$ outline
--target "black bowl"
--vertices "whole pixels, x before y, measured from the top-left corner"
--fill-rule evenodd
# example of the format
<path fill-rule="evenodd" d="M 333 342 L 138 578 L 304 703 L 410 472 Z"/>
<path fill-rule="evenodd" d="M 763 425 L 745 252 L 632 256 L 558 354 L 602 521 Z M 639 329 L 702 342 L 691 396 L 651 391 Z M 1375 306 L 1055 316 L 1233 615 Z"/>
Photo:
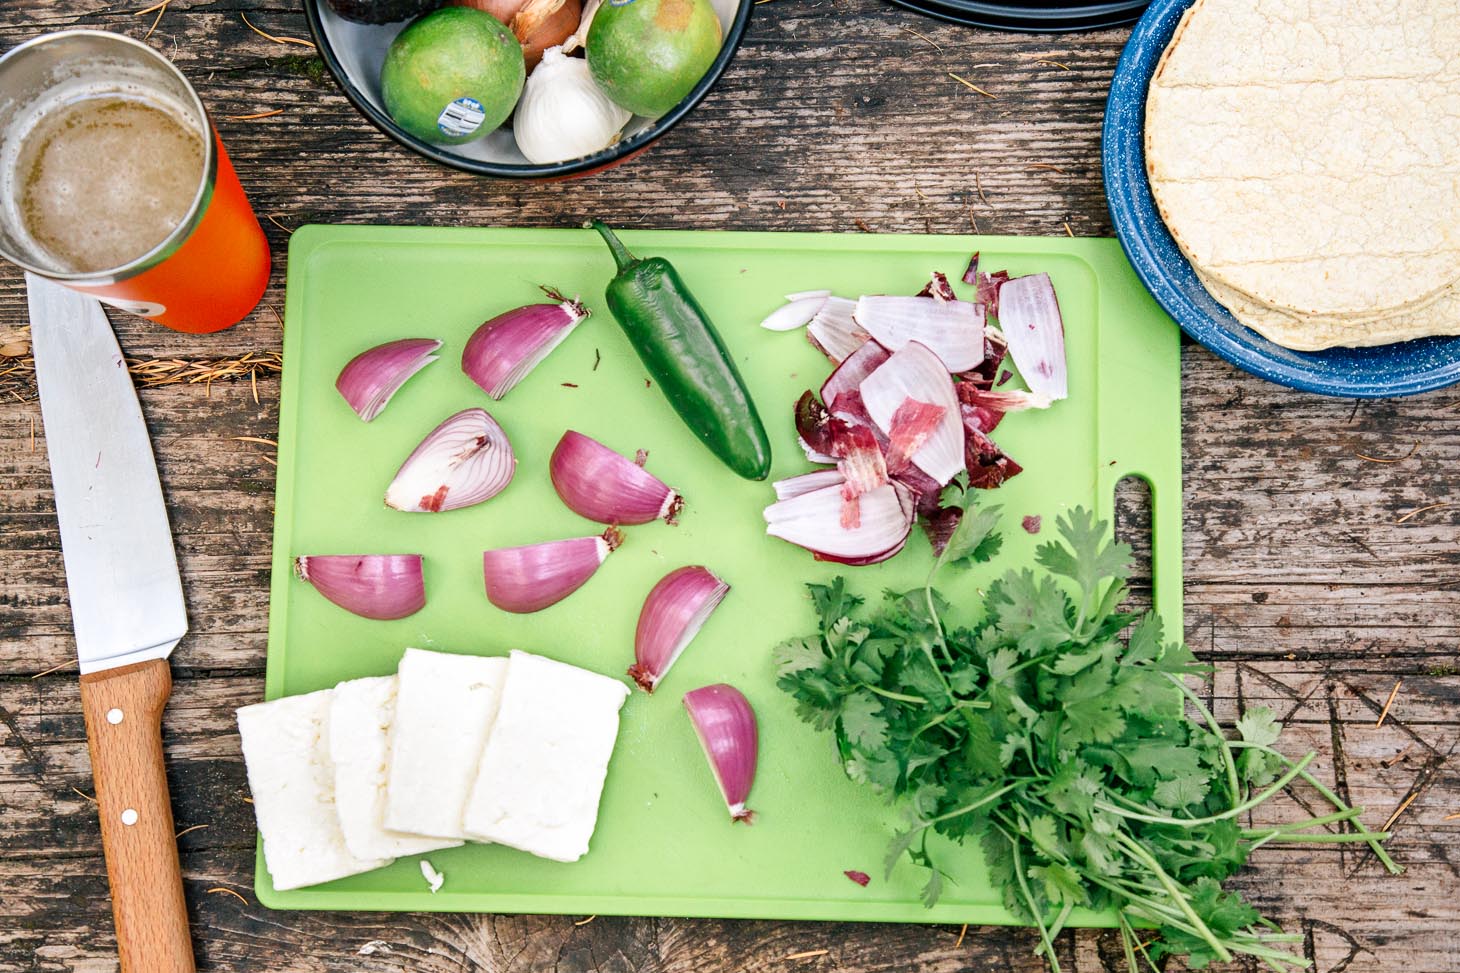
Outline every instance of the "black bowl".
<path fill-rule="evenodd" d="M 323 0 L 305 0 L 304 4 L 315 43 L 329 69 L 352 104 L 379 130 L 404 146 L 438 163 L 479 175 L 523 179 L 555 179 L 587 174 L 612 167 L 638 154 L 687 115 L 701 101 L 723 73 L 743 41 L 754 0 L 739 0 L 731 15 L 728 2 L 714 2 L 725 33 L 720 53 L 690 93 L 664 116 L 651 120 L 636 116 L 627 124 L 625 136 L 609 147 L 591 155 L 552 164 L 534 164 L 526 161 L 517 149 L 509 130 L 504 127 L 464 145 L 436 145 L 418 138 L 396 125 L 384 108 L 379 85 L 380 68 L 391 41 L 407 22 L 370 26 L 339 18 Z"/>
<path fill-rule="evenodd" d="M 894 4 L 935 18 L 960 24 L 1008 31 L 1046 33 L 1101 29 L 1136 22 L 1150 0 L 1067 0 L 1060 2 L 1045 0 L 1026 0 L 1006 2 L 987 2 L 983 0 L 889 0 Z"/>

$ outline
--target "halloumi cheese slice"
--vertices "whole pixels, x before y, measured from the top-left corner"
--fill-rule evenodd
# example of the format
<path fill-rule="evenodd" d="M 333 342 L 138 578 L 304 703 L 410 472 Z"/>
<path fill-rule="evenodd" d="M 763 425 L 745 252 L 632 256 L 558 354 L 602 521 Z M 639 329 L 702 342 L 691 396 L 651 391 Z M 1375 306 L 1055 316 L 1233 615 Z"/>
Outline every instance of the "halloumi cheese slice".
<path fill-rule="evenodd" d="M 390 857 L 364 858 L 352 854 L 345 842 L 336 811 L 334 775 L 329 744 L 329 718 L 332 689 L 242 707 L 236 713 L 257 824 L 263 839 L 265 862 L 276 890 L 283 891 L 317 884 L 390 865 Z"/>
<path fill-rule="evenodd" d="M 397 676 L 361 678 L 339 683 L 334 690 L 329 712 L 329 745 L 334 768 L 335 801 L 345 844 L 352 855 L 362 859 L 403 857 L 461 845 L 460 840 L 429 837 L 388 829 L 383 824 L 390 749 L 389 735 L 396 707 Z"/>
<path fill-rule="evenodd" d="M 509 661 L 504 658 L 460 655 L 408 648 L 399 666 L 395 717 L 391 738 L 391 753 L 384 824 L 388 829 L 443 838 L 465 838 L 462 821 L 463 811 L 494 719 Z"/>
<path fill-rule="evenodd" d="M 619 727 L 619 711 L 630 692 L 622 682 L 590 671 L 521 651 L 512 651 L 496 722 L 481 757 L 480 768 L 464 815 L 467 836 L 492 841 L 564 863 L 576 861 L 587 852 L 595 826 L 603 786 Z"/>

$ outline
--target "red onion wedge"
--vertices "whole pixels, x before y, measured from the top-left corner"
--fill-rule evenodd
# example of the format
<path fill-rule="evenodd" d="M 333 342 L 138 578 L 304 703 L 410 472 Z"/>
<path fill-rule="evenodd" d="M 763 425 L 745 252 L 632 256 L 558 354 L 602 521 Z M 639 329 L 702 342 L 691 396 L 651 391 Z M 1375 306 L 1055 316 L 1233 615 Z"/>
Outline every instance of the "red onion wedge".
<path fill-rule="evenodd" d="M 758 732 L 754 710 L 740 691 L 726 684 L 715 684 L 691 691 L 684 696 L 683 702 L 733 821 L 752 822 L 755 813 L 745 806 L 755 776 L 758 748 Z"/>
<path fill-rule="evenodd" d="M 862 382 L 861 393 L 867 412 L 892 442 L 893 451 L 904 450 L 916 466 L 943 486 L 964 468 L 963 429 L 952 379 L 940 358 L 920 342 L 910 342 Z M 943 409 L 936 427 L 916 449 L 910 449 L 912 438 L 921 430 L 900 424 L 893 426 L 900 409 L 905 419 L 909 418 L 909 410 L 903 407 L 909 401 Z M 916 410 L 925 416 L 926 410 Z"/>
<path fill-rule="evenodd" d="M 1007 280 L 999 289 L 999 320 L 1013 360 L 1031 391 L 1045 394 L 1052 400 L 1065 399 L 1069 393 L 1062 318 L 1053 285 L 1047 273 L 1041 273 Z"/>
<path fill-rule="evenodd" d="M 941 301 L 926 297 L 864 296 L 857 303 L 853 318 L 857 325 L 886 348 L 895 352 L 915 341 L 925 345 L 943 362 L 946 372 L 960 372 L 975 367 L 984 360 L 984 309 L 982 305 L 957 300 Z"/>
<path fill-rule="evenodd" d="M 912 493 L 893 481 L 858 496 L 859 522 L 854 528 L 842 525 L 843 487 L 836 484 L 799 494 L 772 504 L 764 510 L 768 534 L 810 550 L 819 559 L 852 563 L 884 554 L 902 545 L 911 529 L 915 513 Z"/>
<path fill-rule="evenodd" d="M 420 610 L 426 604 L 421 555 L 314 555 L 296 557 L 294 563 L 298 577 L 314 586 L 325 598 L 352 613 L 369 619 L 388 620 L 404 618 Z"/>
<path fill-rule="evenodd" d="M 574 330 L 591 312 L 577 300 L 569 300 L 550 288 L 542 288 L 554 302 L 529 305 L 505 312 L 481 324 L 467 342 L 462 355 L 462 370 L 493 399 L 499 400 L 524 378 Z"/>
<path fill-rule="evenodd" d="M 483 553 L 483 572 L 487 598 L 495 606 L 509 612 L 523 614 L 539 611 L 562 600 L 586 583 L 612 551 L 621 544 L 623 536 L 615 527 L 609 527 L 602 535 L 554 541 L 525 546 L 490 550 Z"/>
<path fill-rule="evenodd" d="M 868 339 L 867 332 L 858 326 L 853 317 L 857 302 L 834 296 L 828 297 L 807 325 L 806 334 L 811 344 L 824 354 L 834 363 L 840 363 Z"/>
<path fill-rule="evenodd" d="M 635 638 L 635 663 L 626 671 L 645 692 L 652 693 L 730 590 L 729 585 L 702 566 L 687 566 L 672 571 L 657 583 L 646 598 L 638 622 Z"/>
<path fill-rule="evenodd" d="M 866 425 L 843 425 L 835 432 L 834 451 L 839 456 L 837 468 L 844 478 L 842 493 L 844 502 L 841 517 L 841 526 L 852 530 L 860 525 L 859 496 L 888 483 L 888 469 L 881 446 L 871 427 Z"/>
<path fill-rule="evenodd" d="M 899 474 L 910 465 L 911 459 L 937 431 L 947 411 L 943 406 L 905 398 L 891 417 L 888 436 L 889 446 L 888 467 Z"/>
<path fill-rule="evenodd" d="M 892 354 L 876 342 L 870 340 L 865 342 L 841 362 L 820 388 L 821 400 L 832 408 L 839 395 L 858 390 L 863 380 L 884 363 Z"/>
<path fill-rule="evenodd" d="M 386 491 L 385 504 L 394 509 L 411 512 L 436 512 L 468 506 L 490 499 L 507 486 L 515 473 L 516 460 L 504 431 L 485 410 L 473 407 L 447 418 L 421 442 L 401 466 Z"/>
<path fill-rule="evenodd" d="M 1000 298 L 1000 291 L 1003 285 L 1011 279 L 1007 271 L 999 270 L 991 274 L 979 272 L 976 274 L 977 300 L 986 306 L 987 314 L 997 318 L 1000 314 L 999 304 Z"/>
<path fill-rule="evenodd" d="M 970 260 L 961 278 L 965 284 L 976 286 L 978 281 L 980 256 L 979 251 L 975 251 L 971 256 Z"/>
<path fill-rule="evenodd" d="M 778 500 L 784 500 L 830 486 L 841 486 L 845 479 L 841 471 L 834 469 L 814 471 L 778 481 L 772 484 Z"/>
<path fill-rule="evenodd" d="M 554 487 L 566 505 L 581 516 L 605 524 L 632 525 L 648 523 L 661 518 L 672 525 L 683 507 L 682 497 L 638 464 L 586 435 L 570 430 L 562 436 L 550 459 L 549 470 Z"/>
<path fill-rule="evenodd" d="M 933 271 L 929 283 L 915 296 L 924 297 L 930 297 L 939 302 L 947 302 L 956 301 L 957 297 L 946 275 L 937 271 Z"/>
<path fill-rule="evenodd" d="M 833 464 L 837 461 L 835 457 L 817 450 L 813 447 L 802 437 L 798 433 L 798 444 L 803 450 L 808 460 L 813 463 L 824 464 Z"/>
<path fill-rule="evenodd" d="M 790 331 L 806 326 L 826 302 L 828 296 L 813 292 L 813 295 L 797 297 L 774 311 L 760 323 L 760 327 L 772 331 Z"/>
<path fill-rule="evenodd" d="M 395 393 L 417 372 L 438 358 L 434 353 L 443 345 L 440 340 L 417 338 L 388 342 L 360 353 L 344 366 L 335 383 L 340 394 L 363 421 L 370 422 L 381 413 Z"/>
<path fill-rule="evenodd" d="M 961 405 L 964 423 L 974 425 L 986 434 L 992 433 L 1006 413 L 1030 409 L 1047 409 L 1052 403 L 1046 394 L 1016 390 L 1000 391 L 986 390 L 971 382 L 958 382 L 955 387 Z"/>
<path fill-rule="evenodd" d="M 978 427 L 965 425 L 968 478 L 968 486 L 973 489 L 991 489 L 997 487 L 1022 471 L 1022 467 L 1010 457 L 984 433 Z"/>

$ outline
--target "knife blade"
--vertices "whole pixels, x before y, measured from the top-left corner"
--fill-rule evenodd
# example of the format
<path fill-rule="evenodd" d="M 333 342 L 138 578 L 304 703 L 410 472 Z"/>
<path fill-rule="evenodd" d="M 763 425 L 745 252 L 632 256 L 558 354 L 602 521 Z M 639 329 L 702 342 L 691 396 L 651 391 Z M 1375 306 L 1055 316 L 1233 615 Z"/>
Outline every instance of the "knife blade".
<path fill-rule="evenodd" d="M 109 321 L 98 301 L 29 273 L 26 277 L 33 353 L 81 674 L 81 693 L 123 973 L 193 973 L 194 964 L 161 743 L 161 716 L 172 686 L 167 658 L 187 630 L 185 603 L 168 520 L 150 441 L 135 390 Z"/>
<path fill-rule="evenodd" d="M 27 281 L 35 365 L 81 673 L 167 657 L 187 630 L 183 593 L 168 520 L 151 445 L 134 388 L 110 324 L 98 301 L 29 273 Z"/>

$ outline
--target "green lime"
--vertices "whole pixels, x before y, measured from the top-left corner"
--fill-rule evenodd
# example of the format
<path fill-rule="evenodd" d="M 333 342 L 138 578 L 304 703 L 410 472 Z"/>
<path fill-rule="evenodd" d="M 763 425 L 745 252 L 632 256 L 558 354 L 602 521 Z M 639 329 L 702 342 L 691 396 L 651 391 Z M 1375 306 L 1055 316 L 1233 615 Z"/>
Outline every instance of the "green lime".
<path fill-rule="evenodd" d="M 659 117 L 679 103 L 703 77 L 720 50 L 722 37 L 720 22 L 709 0 L 605 0 L 594 16 L 585 45 L 591 75 L 613 102 L 637 115 Z"/>
<path fill-rule="evenodd" d="M 524 87 L 525 67 L 520 43 L 508 28 L 488 13 L 469 7 L 447 7 L 424 15 L 409 25 L 391 42 L 380 77 L 386 110 L 403 129 L 421 139 L 438 144 L 460 144 L 482 136 L 500 126 L 511 113 Z"/>

